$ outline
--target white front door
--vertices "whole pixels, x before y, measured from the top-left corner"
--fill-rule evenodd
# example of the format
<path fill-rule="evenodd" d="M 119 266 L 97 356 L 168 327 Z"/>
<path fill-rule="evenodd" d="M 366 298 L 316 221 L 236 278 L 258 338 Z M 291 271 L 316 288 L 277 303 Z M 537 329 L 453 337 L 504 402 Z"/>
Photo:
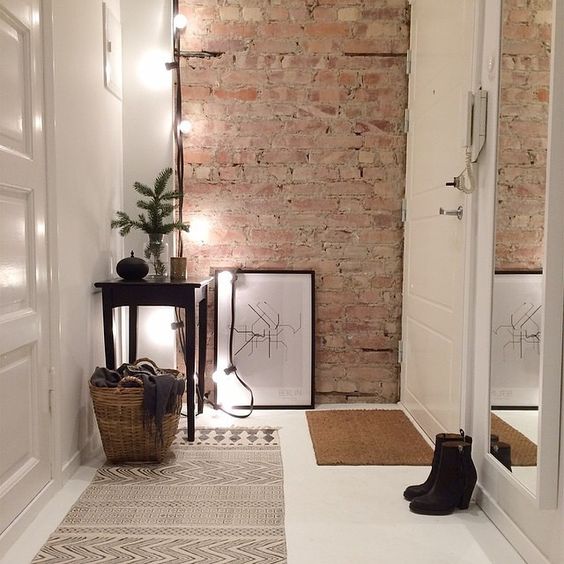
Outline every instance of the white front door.
<path fill-rule="evenodd" d="M 48 276 L 45 233 L 46 219 L 46 183 L 43 110 L 42 39 L 40 25 L 40 0 L 0 0 L 0 534 L 9 525 L 49 481 L 51 477 L 49 393 Z"/>
<path fill-rule="evenodd" d="M 441 431 L 456 432 L 460 427 L 463 341 L 464 337 L 466 236 L 468 221 L 468 196 L 455 188 L 444 186 L 463 171 L 467 128 L 467 108 L 468 92 L 472 90 L 472 59 L 474 35 L 474 0 L 414 0 L 412 4 L 411 31 L 411 69 L 409 83 L 409 126 L 407 142 L 406 207 L 402 332 L 403 350 L 401 401 L 430 437 Z M 439 208 L 453 213 L 460 206 L 464 212 L 460 219 L 455 215 L 440 215 Z"/>

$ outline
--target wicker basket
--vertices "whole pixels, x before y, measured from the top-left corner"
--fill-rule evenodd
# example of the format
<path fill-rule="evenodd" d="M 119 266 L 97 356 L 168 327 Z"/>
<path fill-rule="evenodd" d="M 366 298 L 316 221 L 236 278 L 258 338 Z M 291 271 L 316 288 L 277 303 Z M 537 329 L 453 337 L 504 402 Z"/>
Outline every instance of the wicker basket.
<path fill-rule="evenodd" d="M 161 462 L 171 445 L 177 432 L 182 405 L 182 396 L 178 396 L 177 403 L 174 412 L 165 414 L 162 424 L 163 438 L 162 444 L 157 440 L 155 424 L 151 421 L 150 426 L 143 427 L 143 388 L 135 387 L 120 387 L 114 388 L 96 387 L 90 384 L 90 392 L 104 451 L 109 462 L 113 463 L 134 462 Z M 182 373 L 171 369 L 165 372 L 175 375 L 177 379 L 183 377 Z"/>

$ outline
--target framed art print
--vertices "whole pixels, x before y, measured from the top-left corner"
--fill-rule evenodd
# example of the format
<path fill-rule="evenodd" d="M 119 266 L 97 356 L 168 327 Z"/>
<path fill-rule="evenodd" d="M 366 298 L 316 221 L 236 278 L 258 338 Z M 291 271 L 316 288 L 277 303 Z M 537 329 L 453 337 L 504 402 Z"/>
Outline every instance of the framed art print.
<path fill-rule="evenodd" d="M 103 4 L 103 22 L 104 62 L 104 84 L 107 89 L 119 99 L 122 100 L 122 38 L 121 25 L 119 21 L 109 8 L 105 1 Z"/>
<path fill-rule="evenodd" d="M 239 383 L 233 373 L 226 374 L 225 369 L 232 365 L 236 368 L 238 376 L 252 389 L 256 408 L 312 408 L 314 403 L 314 271 L 292 271 L 226 270 L 216 272 L 215 329 L 216 400 L 221 406 L 238 407 L 249 407 L 250 393 Z"/>
<path fill-rule="evenodd" d="M 496 406 L 537 406 L 539 397 L 539 380 L 541 345 L 542 307 L 542 274 L 505 274 L 495 274 L 493 288 L 491 371 L 491 403 Z"/>

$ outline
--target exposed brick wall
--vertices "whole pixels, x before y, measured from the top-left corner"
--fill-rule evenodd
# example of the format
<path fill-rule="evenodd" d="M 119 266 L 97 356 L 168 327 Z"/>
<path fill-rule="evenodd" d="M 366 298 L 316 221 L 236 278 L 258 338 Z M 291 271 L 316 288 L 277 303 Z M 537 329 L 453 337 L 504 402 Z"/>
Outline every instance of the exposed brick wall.
<path fill-rule="evenodd" d="M 498 176 L 496 224 L 496 270 L 534 270 L 542 268 L 548 117 L 551 22 L 552 0 L 505 0 L 502 33 L 502 62 L 498 167 Z"/>
<path fill-rule="evenodd" d="M 405 176 L 405 136 L 402 131 L 407 95 L 405 56 L 408 45 L 407 0 L 191 0 L 180 5 L 191 23 L 183 38 L 182 49 L 217 51 L 225 54 L 209 60 L 189 58 L 182 63 L 183 113 L 193 121 L 193 132 L 186 140 L 186 218 L 206 218 L 210 224 L 210 238 L 202 247 L 188 242 L 185 249 L 191 271 L 206 275 L 218 267 L 309 269 L 316 270 L 317 332 L 316 380 L 317 401 L 397 401 L 399 390 L 399 368 L 396 361 L 400 328 L 402 272 L 402 228 L 400 212 Z"/>

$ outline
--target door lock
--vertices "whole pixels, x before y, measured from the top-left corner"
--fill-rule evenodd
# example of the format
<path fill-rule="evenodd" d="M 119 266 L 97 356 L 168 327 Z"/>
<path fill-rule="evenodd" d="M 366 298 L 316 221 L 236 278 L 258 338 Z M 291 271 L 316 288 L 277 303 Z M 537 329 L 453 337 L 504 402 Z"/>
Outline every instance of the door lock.
<path fill-rule="evenodd" d="M 446 210 L 440 206 L 439 213 L 441 215 L 455 216 L 460 220 L 462 220 L 463 216 L 463 206 L 459 206 L 456 210 Z"/>

